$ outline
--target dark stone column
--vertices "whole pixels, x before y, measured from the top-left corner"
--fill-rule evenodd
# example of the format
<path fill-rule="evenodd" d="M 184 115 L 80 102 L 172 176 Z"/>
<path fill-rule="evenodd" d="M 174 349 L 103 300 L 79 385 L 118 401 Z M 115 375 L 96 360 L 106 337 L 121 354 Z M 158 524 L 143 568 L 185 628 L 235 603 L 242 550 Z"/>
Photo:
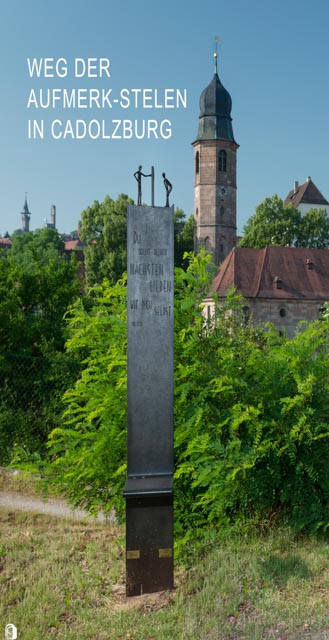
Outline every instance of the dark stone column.
<path fill-rule="evenodd" d="M 128 477 L 124 491 L 126 502 L 126 562 L 127 574 L 126 591 L 129 596 L 156 591 L 173 587 L 173 378 L 173 271 L 174 223 L 173 208 L 128 206 L 128 255 L 127 259 L 128 279 Z"/>

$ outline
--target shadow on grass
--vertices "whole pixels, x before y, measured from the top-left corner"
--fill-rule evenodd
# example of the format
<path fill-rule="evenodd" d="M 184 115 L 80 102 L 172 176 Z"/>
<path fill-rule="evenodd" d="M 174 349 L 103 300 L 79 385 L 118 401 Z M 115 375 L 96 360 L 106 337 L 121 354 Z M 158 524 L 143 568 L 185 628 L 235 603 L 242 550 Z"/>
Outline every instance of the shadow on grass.
<path fill-rule="evenodd" d="M 263 560 L 259 560 L 259 565 L 260 573 L 267 583 L 271 582 L 278 586 L 285 586 L 291 578 L 303 580 L 310 579 L 313 577 L 313 573 L 305 562 L 301 558 L 298 554 L 289 555 L 289 551 L 282 553 L 278 553 L 272 554 Z"/>

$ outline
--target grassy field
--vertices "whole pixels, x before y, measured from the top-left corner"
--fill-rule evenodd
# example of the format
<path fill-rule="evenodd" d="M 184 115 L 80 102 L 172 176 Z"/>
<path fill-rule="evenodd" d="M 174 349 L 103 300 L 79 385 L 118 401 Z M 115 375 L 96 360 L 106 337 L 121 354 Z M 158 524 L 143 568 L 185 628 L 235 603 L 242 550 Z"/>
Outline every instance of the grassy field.
<path fill-rule="evenodd" d="M 23 495 L 32 497 L 36 497 L 38 490 L 38 480 L 33 475 L 21 472 L 14 471 L 0 466 L 0 491 L 22 494 Z"/>
<path fill-rule="evenodd" d="M 124 528 L 107 524 L 79 523 L 51 518 L 45 515 L 14 512 L 4 509 L 0 511 L 1 523 L 0 554 L 0 638 L 4 637 L 5 624 L 12 623 L 17 626 L 19 640 L 46 640 L 54 638 L 69 640 L 225 640 L 292 639 L 329 640 L 329 548 L 326 542 L 313 539 L 296 540 L 288 531 L 276 531 L 261 537 L 233 537 L 213 547 L 209 553 L 189 569 L 176 568 L 176 589 L 172 592 L 126 599 L 124 585 L 125 577 Z"/>

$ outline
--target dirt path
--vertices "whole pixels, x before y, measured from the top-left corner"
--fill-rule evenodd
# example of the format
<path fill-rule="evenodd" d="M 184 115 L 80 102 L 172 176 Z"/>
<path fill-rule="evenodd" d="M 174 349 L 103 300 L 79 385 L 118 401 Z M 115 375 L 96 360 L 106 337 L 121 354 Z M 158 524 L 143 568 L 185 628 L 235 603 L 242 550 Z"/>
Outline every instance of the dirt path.
<path fill-rule="evenodd" d="M 41 498 L 26 496 L 12 492 L 0 492 L 0 507 L 11 508 L 9 509 L 41 513 L 57 517 L 82 521 L 88 516 L 87 512 L 80 509 L 73 509 L 63 500 L 51 498 L 45 502 Z M 103 514 L 99 514 L 96 520 L 98 522 L 106 522 L 106 518 Z M 113 515 L 107 520 L 113 524 L 115 520 Z"/>

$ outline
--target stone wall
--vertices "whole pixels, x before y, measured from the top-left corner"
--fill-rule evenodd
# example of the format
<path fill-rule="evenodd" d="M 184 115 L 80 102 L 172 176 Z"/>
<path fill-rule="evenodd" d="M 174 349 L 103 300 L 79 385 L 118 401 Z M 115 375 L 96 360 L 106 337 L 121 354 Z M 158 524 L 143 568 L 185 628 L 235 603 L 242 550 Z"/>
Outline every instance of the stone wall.
<path fill-rule="evenodd" d="M 254 324 L 272 322 L 279 331 L 285 331 L 289 339 L 294 336 L 298 323 L 302 321 L 308 322 L 319 319 L 324 300 L 281 300 L 265 298 L 258 298 L 254 299 L 245 299 L 245 311 L 246 317 L 250 318 Z M 204 316 L 208 318 L 212 316 L 214 312 L 214 304 L 212 300 L 205 300 Z"/>

